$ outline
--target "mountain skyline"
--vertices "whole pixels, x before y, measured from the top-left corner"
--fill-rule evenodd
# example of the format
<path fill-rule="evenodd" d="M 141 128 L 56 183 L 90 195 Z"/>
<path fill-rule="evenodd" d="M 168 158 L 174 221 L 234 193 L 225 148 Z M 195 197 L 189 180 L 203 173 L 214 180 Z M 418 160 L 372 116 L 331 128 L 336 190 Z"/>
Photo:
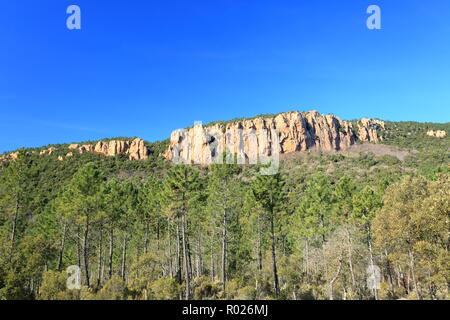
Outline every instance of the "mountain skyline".
<path fill-rule="evenodd" d="M 50 145 L 77 143 L 84 143 L 88 141 L 95 141 L 100 142 L 105 139 L 107 140 L 117 138 L 125 138 L 125 136 L 100 136 L 100 138 L 95 139 L 91 139 L 76 141 L 75 140 L 54 142 L 31 146 L 20 146 L 14 149 L 8 150 L 4 150 L 0 149 L 0 154 L 15 151 L 21 148 L 38 148 Z M 308 113 L 312 112 L 316 112 L 318 110 L 310 110 L 306 111 L 296 110 L 290 110 L 288 111 L 280 112 L 272 114 L 261 115 L 261 114 L 251 116 L 243 118 L 241 117 L 235 117 L 231 119 L 218 119 L 202 124 L 207 126 L 211 123 L 222 122 L 238 122 L 240 119 L 245 120 L 257 118 L 261 116 L 287 114 L 293 112 Z M 149 140 L 144 137 L 140 137 L 133 135 L 128 136 L 128 138 L 139 138 L 151 143 L 158 142 L 170 139 L 171 135 L 176 131 L 192 127 L 197 121 L 193 121 L 191 125 L 189 125 L 184 128 L 174 128 L 164 139 L 164 137 L 158 140 Z M 48 123 L 49 126 L 80 130 L 93 133 L 101 133 L 101 131 L 94 129 L 78 127 L 74 127 L 70 125 L 53 123 Z M 442 125 L 448 124 L 449 122 L 409 121 L 396 121 L 399 122 L 412 122 L 425 124 Z M 323 116 L 330 115 L 344 121 L 360 120 L 365 118 L 368 119 L 372 119 L 366 117 L 350 119 L 343 119 L 336 115 L 332 113 L 323 114 Z M 391 121 L 376 117 L 375 119 L 379 119 L 385 121 Z"/>
<path fill-rule="evenodd" d="M 66 25 L 68 3 L 20 0 L 4 4 L 0 13 L 0 34 L 3 39 L 0 52 L 0 99 L 1 119 L 0 153 L 23 147 L 36 147 L 49 144 L 99 140 L 106 137 L 135 136 L 151 141 L 167 139 L 174 129 L 191 126 L 196 121 L 208 122 L 294 110 L 317 110 L 324 114 L 331 113 L 348 120 L 367 117 L 393 121 L 450 122 L 450 67 L 449 63 L 450 5 L 447 1 L 435 1 L 432 7 L 418 1 L 376 1 L 381 10 L 382 30 L 370 30 L 366 28 L 367 8 L 372 2 L 361 0 L 348 2 L 319 0 L 313 3 L 286 1 L 280 3 L 251 1 L 244 3 L 230 1 L 212 5 L 201 0 L 186 4 L 181 1 L 143 3 L 75 1 L 81 9 L 81 30 L 67 30 Z"/>

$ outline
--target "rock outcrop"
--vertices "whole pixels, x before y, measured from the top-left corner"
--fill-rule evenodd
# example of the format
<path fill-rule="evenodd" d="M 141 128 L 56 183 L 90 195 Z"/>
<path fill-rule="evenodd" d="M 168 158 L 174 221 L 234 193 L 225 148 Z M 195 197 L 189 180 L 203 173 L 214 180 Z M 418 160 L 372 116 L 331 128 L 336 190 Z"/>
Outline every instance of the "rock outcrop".
<path fill-rule="evenodd" d="M 272 153 L 277 152 L 281 154 L 311 150 L 329 151 L 346 149 L 358 140 L 362 141 L 378 143 L 381 139 L 377 132 L 385 126 L 383 121 L 364 118 L 358 121 L 358 128 L 354 128 L 351 122 L 341 120 L 333 115 L 322 115 L 316 111 L 308 112 L 288 112 L 279 114 L 273 117 L 265 118 L 257 118 L 203 127 L 200 123 L 189 129 L 181 129 L 173 132 L 170 139 L 170 144 L 164 155 L 166 159 L 186 163 L 210 164 L 226 150 L 228 154 L 236 155 L 248 163 L 254 163 L 259 157 L 269 157 Z"/>
<path fill-rule="evenodd" d="M 19 152 L 13 152 L 11 153 L 7 153 L 3 154 L 0 158 L 1 161 L 13 161 L 17 159 L 19 155 Z"/>
<path fill-rule="evenodd" d="M 53 152 L 57 150 L 56 149 L 55 147 L 51 147 L 45 150 L 40 151 L 39 155 L 40 154 L 41 155 L 52 155 Z"/>
<path fill-rule="evenodd" d="M 79 145 L 77 144 L 70 144 L 68 148 L 68 149 L 73 150 L 75 150 L 79 148 Z"/>
<path fill-rule="evenodd" d="M 131 141 L 116 140 L 104 141 L 98 141 L 95 145 L 85 144 L 81 145 L 79 144 L 70 144 L 67 148 L 71 151 L 67 153 L 64 158 L 61 154 L 57 158 L 58 161 L 62 161 L 66 158 L 72 158 L 74 155 L 73 151 L 77 151 L 81 154 L 90 153 L 95 153 L 110 157 L 120 154 L 127 154 L 130 160 L 143 160 L 148 159 L 149 151 L 142 139 L 137 138 Z M 14 152 L 0 156 L 0 161 L 13 161 L 17 159 L 19 152 Z M 39 152 L 39 156 L 49 156 L 59 149 L 54 147 L 50 147 Z"/>
<path fill-rule="evenodd" d="M 378 143 L 383 138 L 378 136 L 378 129 L 385 129 L 385 124 L 384 122 L 380 120 L 376 120 L 367 118 L 362 118 L 364 119 L 359 120 L 358 126 L 359 126 L 358 132 L 358 136 L 359 140 L 364 141 Z"/>
<path fill-rule="evenodd" d="M 427 132 L 427 135 L 433 137 L 440 138 L 442 139 L 446 137 L 446 131 L 441 130 L 433 131 L 435 130 L 431 130 Z"/>
<path fill-rule="evenodd" d="M 138 160 L 147 159 L 148 157 L 149 151 L 145 145 L 144 141 L 140 139 L 134 139 L 129 146 L 128 152 L 130 160 Z"/>
<path fill-rule="evenodd" d="M 137 138 L 131 141 L 118 140 L 102 141 L 97 142 L 95 145 L 86 145 L 71 144 L 68 148 L 71 150 L 78 150 L 79 154 L 90 153 L 96 153 L 101 154 L 105 156 L 111 157 L 115 156 L 119 154 L 125 154 L 129 155 L 129 160 L 143 160 L 148 159 L 149 151 L 142 139 Z"/>

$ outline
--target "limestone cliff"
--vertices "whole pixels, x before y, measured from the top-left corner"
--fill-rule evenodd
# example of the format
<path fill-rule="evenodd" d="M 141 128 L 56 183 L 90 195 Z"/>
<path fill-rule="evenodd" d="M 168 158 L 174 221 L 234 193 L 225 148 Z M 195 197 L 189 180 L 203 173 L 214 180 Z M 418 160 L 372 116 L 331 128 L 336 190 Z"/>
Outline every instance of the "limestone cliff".
<path fill-rule="evenodd" d="M 143 160 L 148 159 L 149 151 L 142 139 L 137 138 L 131 141 L 118 140 L 102 141 L 97 142 L 95 145 L 87 145 L 71 144 L 68 148 L 71 150 L 78 150 L 79 154 L 88 153 L 96 153 L 101 154 L 105 156 L 114 156 L 118 154 L 125 154 L 129 155 L 129 160 Z"/>
<path fill-rule="evenodd" d="M 81 145 L 77 144 L 70 144 L 67 148 L 70 150 L 77 150 L 80 154 L 89 153 L 95 153 L 110 157 L 120 154 L 127 154 L 130 160 L 143 160 L 148 159 L 149 151 L 142 139 L 137 138 L 131 141 L 116 140 L 104 141 L 98 141 L 95 145 L 85 144 Z M 7 153 L 0 156 L 0 161 L 12 161 L 16 160 L 19 154 L 17 151 L 12 153 Z M 39 152 L 39 156 L 50 156 L 55 152 L 59 150 L 54 147 L 50 147 Z M 58 161 L 63 161 L 74 156 L 73 152 L 69 152 L 64 156 L 60 155 L 56 156 Z M 32 151 L 33 154 L 36 151 Z"/>
<path fill-rule="evenodd" d="M 230 154 L 236 154 L 252 164 L 259 157 L 269 156 L 274 152 L 279 152 L 280 154 L 313 150 L 329 151 L 346 149 L 357 141 L 362 141 L 378 143 L 382 139 L 378 131 L 385 126 L 383 121 L 364 118 L 358 121 L 357 128 L 353 128 L 352 122 L 344 121 L 333 115 L 322 115 L 316 111 L 308 112 L 288 112 L 279 114 L 273 117 L 242 120 L 225 124 L 216 124 L 204 127 L 198 124 L 189 129 L 181 129 L 173 132 L 170 139 L 170 144 L 164 155 L 166 159 L 189 163 L 210 164 L 214 158 L 226 151 Z"/>
<path fill-rule="evenodd" d="M 427 132 L 427 135 L 433 137 L 439 138 L 442 139 L 446 137 L 446 131 L 441 130 L 433 131 L 435 130 L 431 130 Z"/>
<path fill-rule="evenodd" d="M 19 155 L 19 152 L 14 152 L 7 154 L 9 153 L 4 154 L 1 156 L 0 157 L 0 161 L 13 161 L 17 159 Z"/>

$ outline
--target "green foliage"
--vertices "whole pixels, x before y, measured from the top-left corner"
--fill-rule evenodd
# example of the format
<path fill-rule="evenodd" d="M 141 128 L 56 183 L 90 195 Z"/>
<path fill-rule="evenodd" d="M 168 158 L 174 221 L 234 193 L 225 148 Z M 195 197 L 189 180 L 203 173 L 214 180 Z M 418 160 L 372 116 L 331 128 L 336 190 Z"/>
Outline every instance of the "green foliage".
<path fill-rule="evenodd" d="M 126 300 L 128 292 L 127 287 L 124 280 L 117 276 L 113 276 L 111 279 L 106 282 L 101 290 L 96 294 L 95 298 L 99 300 Z"/>
<path fill-rule="evenodd" d="M 152 300 L 175 300 L 179 299 L 182 291 L 180 286 L 177 283 L 175 279 L 171 278 L 162 278 L 156 280 L 149 285 L 149 298 Z"/>
<path fill-rule="evenodd" d="M 450 258 L 448 253 L 449 247 L 448 219 L 450 215 L 450 175 L 442 175 L 435 181 L 428 181 L 422 178 L 405 177 L 403 180 L 387 189 L 383 207 L 376 218 L 374 224 L 375 233 L 378 245 L 386 250 L 388 254 L 386 258 L 390 261 L 399 265 L 410 272 L 413 279 L 414 293 L 414 298 L 421 298 L 425 295 L 432 299 L 446 299 L 450 277 L 448 269 Z"/>
<path fill-rule="evenodd" d="M 78 290 L 67 290 L 66 283 L 67 279 L 67 275 L 65 272 L 61 272 L 49 270 L 43 273 L 41 287 L 40 287 L 38 299 L 41 300 L 79 300 L 79 294 Z"/>
<path fill-rule="evenodd" d="M 439 139 L 427 136 L 425 131 L 442 129 L 450 132 L 449 124 L 388 123 L 383 135 L 385 145 L 362 145 L 360 149 L 332 153 L 314 152 L 297 154 L 282 160 L 280 172 L 273 176 L 258 175 L 259 166 L 213 165 L 208 167 L 175 165 L 163 161 L 160 156 L 169 141 L 146 144 L 152 153 L 147 161 L 129 161 L 126 156 L 105 157 L 94 154 L 77 154 L 61 162 L 55 158 L 68 152 L 67 145 L 59 145 L 53 156 L 40 156 L 39 151 L 47 148 L 20 150 L 18 160 L 3 161 L 0 167 L 0 299 L 216 299 L 448 299 L 449 270 L 448 223 L 450 203 L 449 138 Z M 83 285 L 79 291 L 66 289 L 67 275 L 64 268 L 77 264 L 81 269 Z M 382 274 L 381 289 L 375 292 L 366 287 L 366 269 L 372 263 L 380 267 Z"/>

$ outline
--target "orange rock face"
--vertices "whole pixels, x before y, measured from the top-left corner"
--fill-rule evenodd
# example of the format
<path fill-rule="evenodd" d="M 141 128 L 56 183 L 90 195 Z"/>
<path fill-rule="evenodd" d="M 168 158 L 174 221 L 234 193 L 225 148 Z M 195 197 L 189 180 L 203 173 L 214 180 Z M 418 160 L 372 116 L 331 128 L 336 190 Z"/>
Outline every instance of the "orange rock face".
<path fill-rule="evenodd" d="M 119 154 L 128 154 L 130 160 L 143 160 L 148 159 L 149 152 L 143 140 L 138 138 L 131 141 L 114 140 L 108 141 L 100 141 L 93 145 L 85 145 L 78 147 L 79 153 L 98 153 L 103 155 L 111 157 L 115 156 Z M 71 145 L 68 149 L 75 149 L 71 146 L 79 146 L 77 145 Z"/>
<path fill-rule="evenodd" d="M 433 137 L 434 137 L 442 139 L 446 137 L 446 132 L 442 130 L 439 130 L 435 131 L 431 130 L 427 132 L 427 135 Z"/>
<path fill-rule="evenodd" d="M 40 155 L 51 155 L 56 149 L 55 147 L 51 147 L 45 150 L 42 150 L 40 153 Z"/>
<path fill-rule="evenodd" d="M 121 154 L 127 154 L 130 160 L 143 160 L 148 159 L 149 151 L 142 139 L 137 138 L 131 141 L 113 140 L 105 142 L 100 141 L 93 145 L 86 144 L 82 145 L 76 144 L 72 144 L 68 146 L 68 150 L 78 150 L 79 154 L 92 153 L 96 153 L 111 157 Z M 13 153 L 1 155 L 0 160 L 12 161 L 18 158 L 18 151 Z M 57 150 L 54 146 L 41 151 L 40 156 L 51 155 Z M 68 152 L 64 158 L 70 158 L 74 156 L 73 152 Z M 57 160 L 59 161 L 63 161 L 64 157 L 58 155 Z"/>
<path fill-rule="evenodd" d="M 361 119 L 355 132 L 351 122 L 341 120 L 333 115 L 322 115 L 316 111 L 309 112 L 292 112 L 282 113 L 270 118 L 257 118 L 229 123 L 225 125 L 217 124 L 207 127 L 197 125 L 187 130 L 177 130 L 172 133 L 169 146 L 164 155 L 166 159 L 180 161 L 186 163 L 211 164 L 214 158 L 226 151 L 231 154 L 236 154 L 250 163 L 255 163 L 256 158 L 269 156 L 276 148 L 281 154 L 311 150 L 317 150 L 328 151 L 345 149 L 354 144 L 357 140 L 377 143 L 381 140 L 376 130 L 384 128 L 384 122 L 379 120 Z"/>

